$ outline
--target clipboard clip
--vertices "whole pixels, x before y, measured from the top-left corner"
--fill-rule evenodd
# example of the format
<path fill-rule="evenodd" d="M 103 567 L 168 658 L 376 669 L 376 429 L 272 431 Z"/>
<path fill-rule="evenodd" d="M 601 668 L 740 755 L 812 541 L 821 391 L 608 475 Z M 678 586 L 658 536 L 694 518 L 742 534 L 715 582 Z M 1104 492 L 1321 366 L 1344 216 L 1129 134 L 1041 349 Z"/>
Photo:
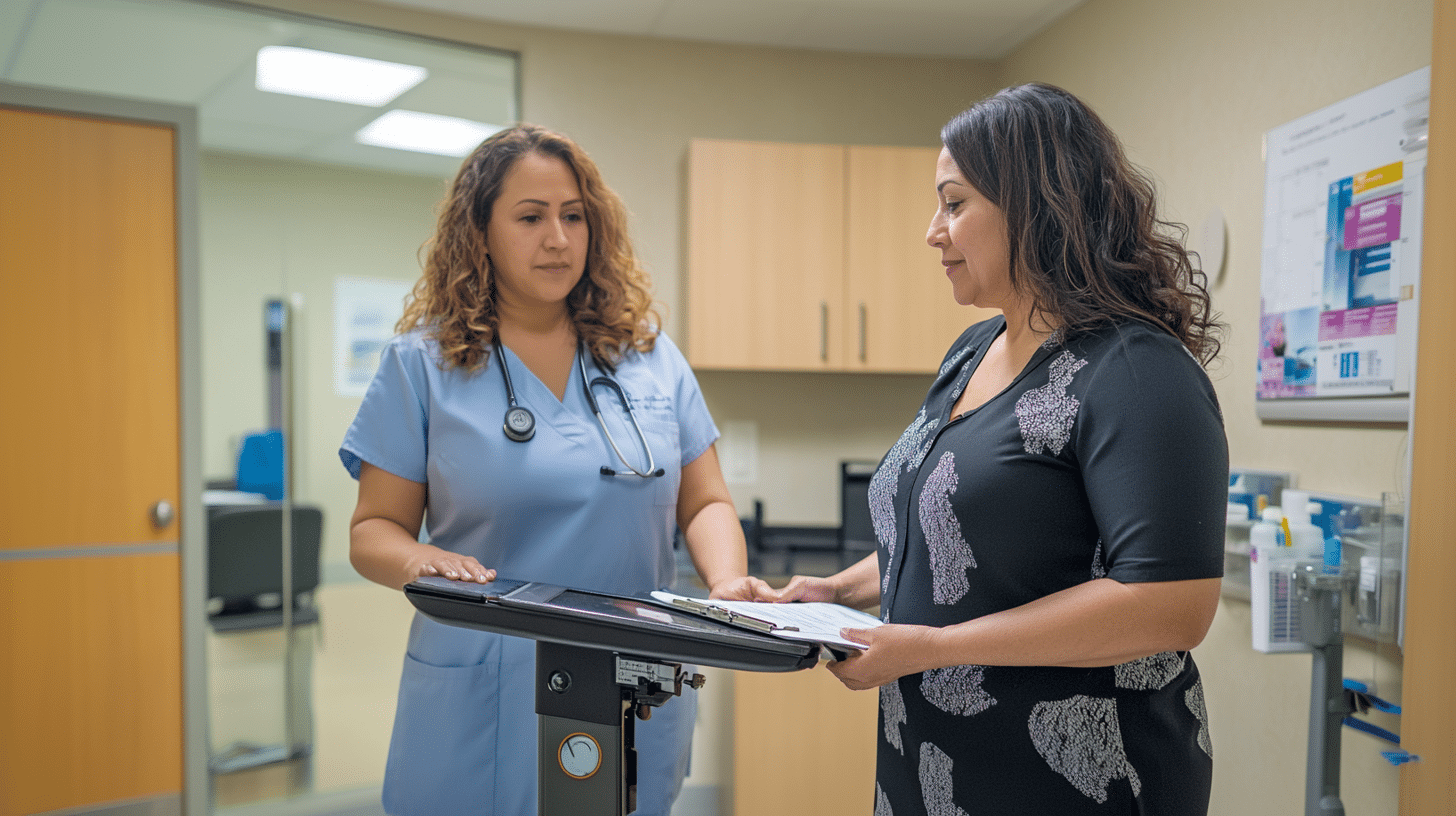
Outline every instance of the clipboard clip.
<path fill-rule="evenodd" d="M 677 597 L 672 600 L 672 604 L 698 615 L 733 625 L 767 634 L 777 631 L 799 631 L 798 627 L 777 625 L 773 622 L 734 611 L 711 603 L 689 598 Z"/>

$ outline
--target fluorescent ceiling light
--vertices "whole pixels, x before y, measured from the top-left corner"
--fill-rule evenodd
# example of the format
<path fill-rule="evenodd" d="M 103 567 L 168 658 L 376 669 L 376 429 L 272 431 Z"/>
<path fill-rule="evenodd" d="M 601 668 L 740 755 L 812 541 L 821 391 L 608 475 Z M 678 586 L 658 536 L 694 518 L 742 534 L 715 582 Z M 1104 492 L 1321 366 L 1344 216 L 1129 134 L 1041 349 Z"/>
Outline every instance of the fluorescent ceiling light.
<path fill-rule="evenodd" d="M 429 72 L 423 67 L 389 62 L 360 57 L 289 46 L 265 46 L 259 50 L 257 57 L 255 86 L 257 90 L 378 107 L 388 103 L 426 78 Z"/>
<path fill-rule="evenodd" d="M 396 109 L 387 112 L 359 131 L 354 138 L 358 143 L 397 149 L 459 157 L 467 156 L 482 140 L 502 129 L 497 126 L 453 117 Z"/>

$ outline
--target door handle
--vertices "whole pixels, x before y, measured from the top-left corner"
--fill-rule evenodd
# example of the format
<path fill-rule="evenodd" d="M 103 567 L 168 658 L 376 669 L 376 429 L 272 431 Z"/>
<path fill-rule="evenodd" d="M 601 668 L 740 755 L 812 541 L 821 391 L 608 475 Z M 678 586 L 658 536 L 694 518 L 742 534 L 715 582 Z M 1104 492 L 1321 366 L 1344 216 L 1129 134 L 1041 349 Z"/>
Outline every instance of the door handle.
<path fill-rule="evenodd" d="M 159 500 L 150 505 L 149 514 L 153 527 L 158 530 L 165 529 L 175 520 L 176 513 L 173 504 L 166 500 Z"/>

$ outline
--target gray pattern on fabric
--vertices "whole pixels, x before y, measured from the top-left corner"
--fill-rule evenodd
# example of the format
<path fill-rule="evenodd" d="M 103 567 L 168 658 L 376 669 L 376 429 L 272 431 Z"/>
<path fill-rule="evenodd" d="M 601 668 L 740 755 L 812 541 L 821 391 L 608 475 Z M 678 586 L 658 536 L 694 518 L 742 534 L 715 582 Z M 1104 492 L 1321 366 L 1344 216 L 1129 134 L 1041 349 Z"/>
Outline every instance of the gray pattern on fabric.
<path fill-rule="evenodd" d="M 877 781 L 875 791 L 875 803 L 874 816 L 893 816 L 893 812 L 889 803 L 888 799 L 881 787 Z"/>
<path fill-rule="evenodd" d="M 953 452 L 945 452 L 940 457 L 935 468 L 927 478 L 921 492 L 919 515 L 929 553 L 932 576 L 932 593 L 935 604 L 954 604 L 963 598 L 970 589 L 966 570 L 976 568 L 976 561 L 969 545 L 964 538 L 960 522 L 952 506 L 951 497 L 958 485 L 958 477 L 955 470 L 955 456 Z"/>
<path fill-rule="evenodd" d="M 1200 678 L 1194 685 L 1185 692 L 1184 702 L 1200 724 L 1197 736 L 1197 744 L 1211 759 L 1212 755 L 1212 748 L 1207 709 L 1206 709 L 1203 685 Z"/>
<path fill-rule="evenodd" d="M 965 346 L 958 350 L 948 359 L 942 363 L 937 376 L 942 377 L 964 361 L 974 350 L 974 346 Z"/>
<path fill-rule="evenodd" d="M 998 702 L 983 688 L 985 667 L 977 665 L 959 665 L 930 670 L 923 673 L 920 690 L 927 702 L 948 713 L 963 716 L 971 716 L 981 713 Z"/>
<path fill-rule="evenodd" d="M 1099 803 L 1105 803 L 1108 798 L 1108 787 L 1113 779 L 1128 778 L 1135 796 L 1141 791 L 1140 779 L 1127 758 L 1118 723 L 1116 700 L 1077 695 L 1069 699 L 1039 703 L 1032 709 L 1028 732 L 1036 749 L 1052 769 L 1064 777 L 1080 792 Z"/>
<path fill-rule="evenodd" d="M 1114 666 L 1114 683 L 1119 688 L 1135 690 L 1155 690 L 1164 688 L 1183 671 L 1186 661 L 1186 652 L 1167 651 Z"/>
<path fill-rule="evenodd" d="M 1019 423 L 1026 453 L 1034 455 L 1045 449 L 1057 456 L 1070 439 L 1080 402 L 1066 391 L 1075 373 L 1087 364 L 1087 359 L 1078 359 L 1068 351 L 1064 351 L 1050 362 L 1049 380 L 1046 385 L 1029 389 L 1017 400 L 1014 411 Z"/>
<path fill-rule="evenodd" d="M 904 749 L 899 725 L 908 722 L 903 696 L 897 679 L 880 687 L 880 704 L 883 720 L 884 735 L 888 743 L 903 755 Z"/>
<path fill-rule="evenodd" d="M 928 448 L 928 438 L 939 424 L 939 418 L 928 420 L 923 407 L 918 415 L 889 452 L 871 479 L 868 490 L 868 500 L 872 524 L 879 544 L 885 547 L 888 556 L 883 567 L 882 591 L 887 588 L 898 537 L 894 505 L 900 473 L 918 465 Z"/>
<path fill-rule="evenodd" d="M 966 812 L 954 803 L 952 796 L 953 792 L 953 762 L 947 754 L 935 745 L 928 742 L 921 744 L 920 754 L 919 779 L 926 816 L 967 816 Z"/>
<path fill-rule="evenodd" d="M 1107 572 L 1103 555 L 1103 541 L 1099 538 L 1095 547 L 1091 572 L 1092 579 L 1106 578 Z"/>

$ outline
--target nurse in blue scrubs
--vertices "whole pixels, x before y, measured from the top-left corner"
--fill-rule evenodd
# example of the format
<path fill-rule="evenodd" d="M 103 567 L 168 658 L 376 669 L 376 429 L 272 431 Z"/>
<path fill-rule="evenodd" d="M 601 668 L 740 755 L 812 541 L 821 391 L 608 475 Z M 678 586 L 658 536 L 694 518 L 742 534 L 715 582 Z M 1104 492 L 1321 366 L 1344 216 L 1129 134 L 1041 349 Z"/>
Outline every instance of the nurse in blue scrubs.
<path fill-rule="evenodd" d="M 620 593 L 639 593 L 673 585 L 673 528 L 681 527 L 693 564 L 714 597 L 751 598 L 743 535 L 713 447 L 718 434 L 686 359 L 657 325 L 647 281 L 627 238 L 625 209 L 578 146 L 558 133 L 520 125 L 490 137 L 463 165 L 442 207 L 423 273 L 339 453 L 360 487 L 351 526 L 351 564 L 368 579 L 397 590 L 418 577 L 435 576 L 486 583 L 500 576 Z M 384 784 L 384 810 L 397 816 L 535 815 L 537 808 L 534 642 L 440 624 L 416 614 L 410 630 Z M 697 699 L 687 690 L 638 725 L 639 815 L 667 816 L 687 771 Z"/>

